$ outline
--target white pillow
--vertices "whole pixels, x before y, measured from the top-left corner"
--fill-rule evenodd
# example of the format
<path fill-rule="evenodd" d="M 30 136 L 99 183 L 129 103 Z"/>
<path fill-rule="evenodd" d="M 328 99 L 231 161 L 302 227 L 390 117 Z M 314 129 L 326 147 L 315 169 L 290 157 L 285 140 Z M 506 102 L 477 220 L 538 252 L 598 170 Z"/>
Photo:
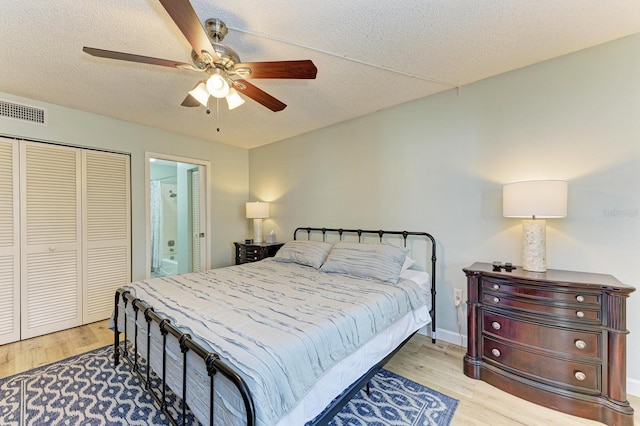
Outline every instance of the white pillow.
<path fill-rule="evenodd" d="M 409 280 L 417 284 L 426 298 L 429 309 L 431 309 L 432 304 L 431 293 L 431 286 L 432 284 L 430 274 L 427 272 L 409 269 L 404 271 L 400 275 L 400 279 Z"/>
<path fill-rule="evenodd" d="M 400 273 L 400 278 L 410 280 L 416 283 L 422 288 L 426 286 L 429 288 L 431 287 L 430 274 L 426 272 L 422 271 L 412 270 L 406 270 Z"/>
<path fill-rule="evenodd" d="M 408 256 L 406 256 L 403 264 L 401 269 L 401 273 L 405 271 L 415 264 L 415 260 L 414 260 Z"/>

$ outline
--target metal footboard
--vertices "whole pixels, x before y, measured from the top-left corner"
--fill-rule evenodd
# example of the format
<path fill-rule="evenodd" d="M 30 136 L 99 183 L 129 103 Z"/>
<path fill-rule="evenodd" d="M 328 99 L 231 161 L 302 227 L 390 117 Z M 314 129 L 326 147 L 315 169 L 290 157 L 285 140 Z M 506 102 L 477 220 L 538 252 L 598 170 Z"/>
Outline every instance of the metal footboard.
<path fill-rule="evenodd" d="M 187 393 L 187 372 L 188 362 L 187 355 L 190 351 L 198 356 L 205 367 L 210 380 L 209 411 L 210 425 L 214 426 L 214 378 L 217 373 L 221 373 L 225 377 L 236 387 L 244 402 L 247 420 L 247 426 L 255 425 L 255 410 L 254 403 L 246 382 L 230 367 L 220 360 L 218 355 L 208 351 L 199 344 L 188 334 L 182 332 L 167 319 L 158 314 L 143 301 L 131 295 L 129 291 L 120 288 L 115 292 L 114 323 L 114 365 L 119 365 L 121 357 L 130 364 L 132 368 L 150 394 L 157 405 L 174 426 L 186 425 Z M 183 397 L 181 423 L 174 419 L 173 414 L 167 407 L 167 339 L 169 335 L 173 336 L 178 342 L 182 355 L 182 393 Z M 157 328 L 162 337 L 162 373 L 160 377 L 160 389 L 154 389 L 151 377 L 151 342 L 152 326 Z M 126 310 L 129 303 L 134 312 L 132 344 L 133 348 L 131 355 L 127 345 L 129 341 Z M 138 338 L 146 338 L 146 368 L 141 369 L 141 361 L 138 352 Z M 123 318 L 124 322 L 123 331 L 119 330 L 119 310 L 121 300 L 124 306 Z M 147 325 L 147 330 L 139 330 L 138 316 L 141 312 Z M 120 332 L 124 332 L 124 345 L 120 344 Z"/>

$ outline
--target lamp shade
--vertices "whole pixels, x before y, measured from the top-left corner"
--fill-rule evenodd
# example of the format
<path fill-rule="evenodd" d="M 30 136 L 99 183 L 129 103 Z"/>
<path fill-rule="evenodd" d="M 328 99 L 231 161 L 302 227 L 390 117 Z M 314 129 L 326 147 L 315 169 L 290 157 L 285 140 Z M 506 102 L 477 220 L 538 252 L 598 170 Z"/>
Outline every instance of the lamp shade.
<path fill-rule="evenodd" d="M 206 87 L 211 96 L 218 98 L 223 98 L 227 96 L 230 88 L 228 83 L 222 75 L 217 73 L 208 78 L 206 83 Z"/>
<path fill-rule="evenodd" d="M 229 110 L 232 110 L 240 106 L 245 102 L 234 88 L 230 88 L 229 93 L 226 97 L 226 98 L 228 105 Z"/>
<path fill-rule="evenodd" d="M 196 87 L 188 93 L 193 97 L 203 106 L 207 107 L 209 97 L 209 93 L 204 82 L 200 81 Z"/>
<path fill-rule="evenodd" d="M 246 202 L 246 218 L 253 219 L 261 219 L 269 217 L 269 203 L 263 202 Z"/>
<path fill-rule="evenodd" d="M 568 186 L 566 181 L 552 180 L 536 180 L 511 183 L 503 186 L 503 217 L 526 218 L 561 218 L 567 216 L 567 200 Z"/>

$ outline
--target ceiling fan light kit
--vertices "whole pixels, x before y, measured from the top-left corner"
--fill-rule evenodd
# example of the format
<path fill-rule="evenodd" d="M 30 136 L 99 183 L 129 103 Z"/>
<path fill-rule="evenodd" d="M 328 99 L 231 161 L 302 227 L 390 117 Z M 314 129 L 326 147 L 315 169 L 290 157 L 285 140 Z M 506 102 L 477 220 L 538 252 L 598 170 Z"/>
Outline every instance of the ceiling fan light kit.
<path fill-rule="evenodd" d="M 230 88 L 229 93 L 226 97 L 226 98 L 228 105 L 229 110 L 232 110 L 240 106 L 245 103 L 244 99 L 242 99 L 242 98 L 234 88 Z"/>
<path fill-rule="evenodd" d="M 222 75 L 222 71 L 217 68 L 212 76 L 208 79 L 206 83 L 206 87 L 210 95 L 219 98 L 224 98 L 228 95 L 229 91 L 229 84 L 226 79 Z"/>
<path fill-rule="evenodd" d="M 204 81 L 200 81 L 191 91 L 187 92 L 201 104 L 201 105 L 206 107 L 208 104 L 208 100 L 210 95 Z"/>
<path fill-rule="evenodd" d="M 191 56 L 194 66 L 186 63 L 108 50 L 84 47 L 83 51 L 93 56 L 106 58 L 175 68 L 198 72 L 205 72 L 211 76 L 199 82 L 188 94 L 181 105 L 187 107 L 208 106 L 209 96 L 226 99 L 230 110 L 242 105 L 244 101 L 238 92 L 257 102 L 275 112 L 283 110 L 287 105 L 245 80 L 246 79 L 316 79 L 317 69 L 311 60 L 256 62 L 241 63 L 239 56 L 233 49 L 220 43 L 228 32 L 227 26 L 220 19 L 208 19 L 205 23 L 205 31 L 189 0 L 159 0 L 192 47 Z"/>

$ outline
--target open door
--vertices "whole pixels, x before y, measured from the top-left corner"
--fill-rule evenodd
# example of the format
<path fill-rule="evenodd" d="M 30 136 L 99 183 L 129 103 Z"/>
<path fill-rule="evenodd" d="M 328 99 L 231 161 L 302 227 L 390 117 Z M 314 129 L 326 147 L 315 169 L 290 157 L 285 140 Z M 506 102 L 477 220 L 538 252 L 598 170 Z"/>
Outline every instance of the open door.
<path fill-rule="evenodd" d="M 207 254 L 206 215 L 206 165 L 186 159 L 148 154 L 148 220 L 148 245 L 149 251 L 147 272 L 149 277 L 168 276 L 208 269 Z"/>

